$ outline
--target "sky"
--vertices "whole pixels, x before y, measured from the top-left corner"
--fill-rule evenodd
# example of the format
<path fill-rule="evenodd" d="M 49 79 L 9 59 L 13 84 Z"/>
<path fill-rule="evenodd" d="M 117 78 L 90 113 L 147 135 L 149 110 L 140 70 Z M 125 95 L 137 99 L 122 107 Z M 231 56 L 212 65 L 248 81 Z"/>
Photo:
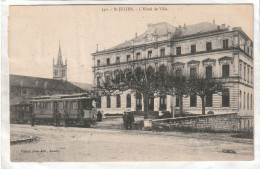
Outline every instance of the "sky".
<path fill-rule="evenodd" d="M 214 19 L 216 24 L 225 24 L 234 27 L 241 27 L 246 34 L 253 40 L 253 5 L 68 5 L 50 6 L 46 5 L 44 6 L 10 6 L 9 10 L 8 27 L 8 41 L 9 73 L 11 74 L 49 78 L 53 77 L 52 62 L 53 58 L 57 60 L 59 44 L 60 43 L 63 59 L 67 58 L 68 62 L 68 81 L 87 83 L 93 84 L 92 61 L 91 53 L 95 53 L 98 44 L 99 50 L 107 49 L 128 40 L 134 38 L 136 33 L 140 35 L 146 31 L 149 23 L 167 22 L 175 27 L 184 24 L 189 25 L 204 22 L 208 22 L 212 23 Z M 134 11 L 118 11 L 120 7 L 133 7 Z M 153 11 L 142 10 L 152 7 Z M 163 6 L 165 10 L 159 10 Z M 158 7 L 157 11 L 153 10 Z"/>

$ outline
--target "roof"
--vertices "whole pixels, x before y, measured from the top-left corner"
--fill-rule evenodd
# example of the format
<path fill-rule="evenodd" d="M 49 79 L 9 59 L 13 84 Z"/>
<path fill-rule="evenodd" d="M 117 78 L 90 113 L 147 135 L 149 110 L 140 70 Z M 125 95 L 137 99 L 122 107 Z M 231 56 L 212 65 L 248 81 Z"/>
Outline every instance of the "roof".
<path fill-rule="evenodd" d="M 48 90 L 52 91 L 59 90 L 65 91 L 78 93 L 81 92 L 85 92 L 84 90 L 78 87 L 67 81 L 61 80 L 52 79 L 46 78 L 35 77 L 18 75 L 12 75 L 12 73 L 9 77 L 10 82 L 10 86 L 24 87 L 31 88 L 35 88 Z"/>
<path fill-rule="evenodd" d="M 200 33 L 204 33 L 212 31 L 223 30 L 228 28 L 226 27 L 220 26 L 209 22 L 204 22 L 196 24 L 190 25 L 185 25 L 176 27 L 168 23 L 164 22 L 159 22 L 161 23 L 153 24 L 148 24 L 148 29 L 141 35 L 134 38 L 130 40 L 128 40 L 120 44 L 106 50 L 99 52 L 102 52 L 126 47 L 130 47 L 134 44 L 139 41 L 139 42 L 143 40 L 143 43 L 145 43 L 145 39 L 153 37 L 155 40 L 157 36 L 157 39 L 159 41 L 166 38 L 162 38 L 164 37 L 169 38 L 173 38 L 183 36 L 194 35 Z M 219 26 L 219 30 L 218 27 L 218 26 Z"/>

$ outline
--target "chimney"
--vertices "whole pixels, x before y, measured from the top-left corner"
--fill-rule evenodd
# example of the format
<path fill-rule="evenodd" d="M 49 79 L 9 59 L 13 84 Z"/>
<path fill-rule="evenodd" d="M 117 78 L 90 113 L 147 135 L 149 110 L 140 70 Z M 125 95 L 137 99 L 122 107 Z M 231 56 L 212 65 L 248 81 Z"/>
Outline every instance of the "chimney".
<path fill-rule="evenodd" d="M 186 29 L 186 25 L 185 22 L 183 27 L 185 28 L 183 29 Z"/>
<path fill-rule="evenodd" d="M 135 33 L 135 38 L 137 38 L 137 33 Z"/>
<path fill-rule="evenodd" d="M 215 25 L 215 20 L 213 20 L 213 24 Z"/>

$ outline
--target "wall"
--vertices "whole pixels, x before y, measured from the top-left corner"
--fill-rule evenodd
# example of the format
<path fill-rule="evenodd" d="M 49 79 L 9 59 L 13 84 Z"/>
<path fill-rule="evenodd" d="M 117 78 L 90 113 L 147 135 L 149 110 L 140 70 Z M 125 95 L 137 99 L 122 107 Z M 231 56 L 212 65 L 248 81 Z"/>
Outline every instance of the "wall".
<path fill-rule="evenodd" d="M 214 115 L 196 116 L 184 117 L 172 119 L 167 119 L 153 120 L 151 121 L 152 127 L 153 130 L 166 131 L 170 131 L 183 130 L 188 131 L 219 132 L 235 132 L 252 130 L 253 126 L 253 119 L 249 117 L 246 119 L 248 123 L 244 123 L 244 117 L 243 119 L 238 116 L 237 113 L 232 113 L 230 114 Z"/>

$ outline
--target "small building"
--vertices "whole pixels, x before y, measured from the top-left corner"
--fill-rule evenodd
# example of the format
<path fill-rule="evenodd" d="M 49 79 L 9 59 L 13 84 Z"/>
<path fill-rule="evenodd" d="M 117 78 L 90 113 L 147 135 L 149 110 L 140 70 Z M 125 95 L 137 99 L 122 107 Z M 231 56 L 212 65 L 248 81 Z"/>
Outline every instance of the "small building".
<path fill-rule="evenodd" d="M 43 95 L 64 94 L 82 93 L 86 91 L 78 87 L 67 81 L 61 80 L 44 78 L 27 76 L 17 75 L 12 75 L 12 73 L 9 77 L 10 83 L 10 105 L 16 105 L 22 103 L 30 103 L 31 98 L 36 96 Z"/>

